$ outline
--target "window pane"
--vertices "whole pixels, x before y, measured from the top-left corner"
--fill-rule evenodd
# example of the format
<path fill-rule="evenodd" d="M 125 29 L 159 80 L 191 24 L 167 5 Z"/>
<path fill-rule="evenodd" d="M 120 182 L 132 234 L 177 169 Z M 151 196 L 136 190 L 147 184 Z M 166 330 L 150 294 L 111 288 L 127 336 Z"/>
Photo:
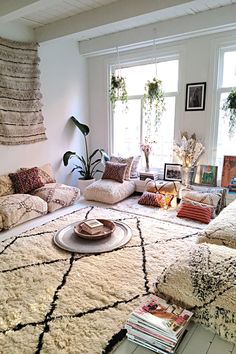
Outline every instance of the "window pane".
<path fill-rule="evenodd" d="M 157 132 L 153 137 L 153 138 L 157 143 L 153 145 L 153 151 L 150 160 L 151 167 L 159 167 L 164 168 L 164 163 L 172 162 L 173 152 L 173 144 L 174 128 L 175 106 L 175 97 L 169 97 L 165 98 L 166 106 L 166 112 L 165 110 L 161 119 L 161 124 Z"/>
<path fill-rule="evenodd" d="M 224 65 L 223 72 L 223 87 L 232 87 L 236 86 L 236 51 L 231 51 L 229 52 L 225 52 L 224 55 L 224 62 L 223 67 Z"/>
<path fill-rule="evenodd" d="M 173 92 L 177 91 L 178 85 L 178 60 L 173 60 L 157 63 L 157 65 L 153 64 L 147 64 L 120 69 L 121 74 L 126 80 L 128 96 L 137 95 L 144 95 L 144 88 L 145 84 L 149 79 L 151 82 L 156 75 L 162 81 L 163 87 L 164 92 Z M 116 75 L 118 75 L 118 70 L 116 70 Z"/>
<path fill-rule="evenodd" d="M 218 166 L 218 179 L 222 178 L 221 177 L 222 171 L 223 159 L 224 155 L 236 155 L 236 135 L 235 133 L 233 137 L 229 138 L 228 132 L 229 126 L 229 121 L 228 117 L 225 117 L 225 112 L 222 110 L 220 110 L 219 119 L 218 133 L 217 148 L 217 152 L 216 163 Z M 228 95 L 228 93 L 222 93 L 221 96 L 220 103 L 220 107 L 222 107 Z"/>
<path fill-rule="evenodd" d="M 124 111 L 124 106 L 121 102 L 117 102 L 116 105 L 115 111 L 113 114 L 114 119 L 113 138 L 113 152 L 115 155 L 126 156 L 136 155 L 139 154 L 139 148 L 141 125 L 141 99 L 136 99 L 134 100 L 129 100 L 127 105 L 129 110 Z"/>

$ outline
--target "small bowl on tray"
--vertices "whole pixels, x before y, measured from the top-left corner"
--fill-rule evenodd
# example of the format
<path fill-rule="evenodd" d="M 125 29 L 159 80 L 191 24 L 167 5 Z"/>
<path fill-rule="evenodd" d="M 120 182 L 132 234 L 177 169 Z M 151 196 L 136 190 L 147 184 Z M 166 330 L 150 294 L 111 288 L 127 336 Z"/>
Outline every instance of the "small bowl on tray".
<path fill-rule="evenodd" d="M 114 231 L 116 227 L 115 223 L 109 220 L 105 219 L 95 219 L 97 220 L 103 224 L 103 229 L 99 231 L 100 232 L 94 234 L 90 234 L 84 230 L 83 229 L 82 227 L 84 222 L 89 220 L 85 220 L 81 222 L 74 226 L 74 231 L 76 235 L 82 238 L 89 240 L 97 240 L 105 238 L 110 236 Z"/>

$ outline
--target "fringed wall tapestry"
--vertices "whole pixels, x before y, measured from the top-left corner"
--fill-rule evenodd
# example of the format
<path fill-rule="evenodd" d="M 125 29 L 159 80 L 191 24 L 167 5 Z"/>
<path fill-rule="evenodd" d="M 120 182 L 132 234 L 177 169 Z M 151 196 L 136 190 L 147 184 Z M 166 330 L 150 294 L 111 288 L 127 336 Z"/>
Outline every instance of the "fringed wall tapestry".
<path fill-rule="evenodd" d="M 34 43 L 19 42 L 6 39 L 0 38 L 0 144 L 9 145 L 28 144 L 46 140 L 45 128 L 43 122 L 42 108 L 39 77 L 40 72 L 39 69 L 38 44 Z"/>

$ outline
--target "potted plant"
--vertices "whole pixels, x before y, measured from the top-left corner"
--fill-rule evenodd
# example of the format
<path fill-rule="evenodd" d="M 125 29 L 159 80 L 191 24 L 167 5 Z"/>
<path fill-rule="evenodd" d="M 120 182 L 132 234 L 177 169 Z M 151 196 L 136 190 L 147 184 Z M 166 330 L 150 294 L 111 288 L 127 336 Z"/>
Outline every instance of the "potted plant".
<path fill-rule="evenodd" d="M 233 89 L 229 94 L 223 106 L 223 110 L 226 112 L 226 116 L 229 117 L 229 132 L 228 130 L 229 136 L 233 136 L 235 132 L 236 124 L 236 89 Z"/>
<path fill-rule="evenodd" d="M 154 110 L 155 117 L 154 124 L 156 132 L 158 127 L 159 126 L 161 117 L 163 112 L 165 109 L 164 93 L 162 87 L 162 81 L 157 78 L 154 77 L 152 81 L 147 81 L 144 88 L 145 92 L 143 97 L 144 101 L 144 106 L 145 114 L 147 117 L 146 124 L 147 122 L 147 129 L 150 131 L 148 132 L 150 135 L 151 125 L 151 119 L 152 113 Z"/>
<path fill-rule="evenodd" d="M 80 131 L 84 136 L 85 148 L 85 156 L 80 156 L 75 153 L 77 152 L 68 151 L 64 153 L 63 158 L 63 162 L 66 167 L 70 158 L 75 157 L 79 160 L 79 164 L 74 164 L 74 168 L 70 171 L 72 172 L 76 170 L 79 172 L 80 176 L 79 180 L 89 181 L 94 180 L 95 174 L 99 172 L 103 172 L 97 167 L 101 162 L 103 163 L 110 159 L 106 152 L 102 149 L 98 149 L 94 150 L 90 156 L 88 150 L 87 135 L 89 134 L 90 130 L 88 126 L 79 122 L 73 115 L 70 119 L 72 120 L 76 127 L 78 127 Z M 100 155 L 100 156 L 96 158 L 96 155 Z M 79 188 L 82 189 L 84 188 Z"/>
<path fill-rule="evenodd" d="M 127 103 L 128 99 L 128 95 L 127 93 L 125 80 L 122 76 L 113 74 L 111 78 L 111 84 L 109 93 L 110 101 L 111 101 L 113 110 L 115 109 L 115 105 L 117 100 L 121 100 L 123 104 L 124 103 Z"/>

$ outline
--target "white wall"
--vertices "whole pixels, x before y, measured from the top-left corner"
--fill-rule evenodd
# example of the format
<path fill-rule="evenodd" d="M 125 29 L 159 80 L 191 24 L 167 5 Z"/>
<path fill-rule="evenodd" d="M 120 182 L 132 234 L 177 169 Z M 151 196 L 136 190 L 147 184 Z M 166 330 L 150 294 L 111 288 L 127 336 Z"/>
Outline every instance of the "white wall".
<path fill-rule="evenodd" d="M 78 174 L 69 175 L 71 168 L 65 167 L 62 162 L 62 157 L 65 151 L 69 150 L 81 152 L 84 148 L 81 133 L 74 127 L 73 123 L 68 121 L 70 116 L 73 115 L 86 123 L 88 119 L 87 106 L 87 70 L 86 59 L 79 55 L 78 42 L 71 40 L 56 40 L 43 43 L 39 49 L 41 77 L 41 91 L 43 95 L 43 108 L 44 122 L 46 129 L 46 133 L 48 140 L 33 144 L 28 145 L 6 146 L 0 145 L 0 174 L 11 172 L 21 167 L 26 166 L 32 167 L 41 165 L 48 162 L 52 164 L 56 177 L 57 181 L 75 185 Z M 26 41 L 35 39 L 27 31 L 14 26 L 4 31 L 0 27 L 0 35 L 5 38 Z"/>
<path fill-rule="evenodd" d="M 196 133 L 206 147 L 206 151 L 201 159 L 201 163 L 214 164 L 214 156 L 215 148 L 212 136 L 214 121 L 214 98 L 215 80 L 217 69 L 217 49 L 220 43 L 226 42 L 230 39 L 236 41 L 236 31 L 230 31 L 215 34 L 207 35 L 160 45 L 157 48 L 157 57 L 163 54 L 179 53 L 180 62 L 179 91 L 179 95 L 176 101 L 176 116 L 175 139 L 179 139 L 181 131 L 187 131 L 190 133 Z M 93 147 L 104 146 L 104 148 L 109 149 L 109 106 L 108 93 L 106 85 L 108 81 L 108 68 L 109 64 L 113 63 L 117 64 L 117 57 L 115 53 L 88 58 L 90 120 L 94 131 L 96 127 L 96 134 L 92 138 Z M 185 103 L 186 83 L 207 82 L 206 97 L 206 107 L 204 111 L 189 111 L 185 112 Z M 153 58 L 153 44 L 152 47 L 123 51 L 120 54 L 121 63 L 147 57 Z"/>

